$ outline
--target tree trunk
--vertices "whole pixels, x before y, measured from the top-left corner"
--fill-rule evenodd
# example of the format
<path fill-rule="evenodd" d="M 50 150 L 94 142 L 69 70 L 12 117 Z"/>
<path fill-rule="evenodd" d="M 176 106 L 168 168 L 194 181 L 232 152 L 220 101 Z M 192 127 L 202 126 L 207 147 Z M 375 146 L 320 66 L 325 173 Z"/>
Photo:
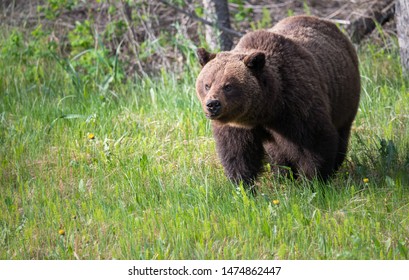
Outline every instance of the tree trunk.
<path fill-rule="evenodd" d="M 216 49 L 220 43 L 220 49 L 224 51 L 230 50 L 233 44 L 232 40 L 227 33 L 216 27 L 221 27 L 230 28 L 230 22 L 228 6 L 227 0 L 203 0 L 203 4 L 205 12 L 205 16 L 207 20 L 215 23 L 215 26 L 207 26 L 205 31 L 206 39 L 211 49 Z"/>
<path fill-rule="evenodd" d="M 229 11 L 228 6 L 228 1 L 226 0 L 215 0 L 217 23 L 218 26 L 222 26 L 227 28 L 231 28 L 230 21 Z M 221 49 L 225 51 L 231 50 L 233 43 L 231 39 L 227 33 L 223 31 L 221 31 L 220 37 L 219 37 Z"/>
<path fill-rule="evenodd" d="M 397 0 L 396 3 L 397 30 L 400 49 L 401 60 L 403 72 L 407 75 L 409 75 L 409 0 Z"/>

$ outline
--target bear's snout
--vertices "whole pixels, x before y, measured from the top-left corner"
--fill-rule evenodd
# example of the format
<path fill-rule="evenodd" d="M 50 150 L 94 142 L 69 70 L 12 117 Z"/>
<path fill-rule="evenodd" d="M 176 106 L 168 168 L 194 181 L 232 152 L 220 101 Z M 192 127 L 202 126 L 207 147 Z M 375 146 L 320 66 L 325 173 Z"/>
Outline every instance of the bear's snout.
<path fill-rule="evenodd" d="M 221 105 L 220 101 L 216 100 L 208 100 L 206 103 L 206 107 L 209 113 L 210 113 L 210 117 L 212 117 L 216 116 L 220 113 Z"/>

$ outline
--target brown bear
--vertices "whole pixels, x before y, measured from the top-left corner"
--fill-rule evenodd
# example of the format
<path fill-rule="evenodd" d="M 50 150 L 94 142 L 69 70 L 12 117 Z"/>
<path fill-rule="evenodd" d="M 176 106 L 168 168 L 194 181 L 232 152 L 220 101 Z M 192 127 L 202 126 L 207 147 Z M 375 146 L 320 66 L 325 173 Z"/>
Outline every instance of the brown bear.
<path fill-rule="evenodd" d="M 351 127 L 358 109 L 360 90 L 360 79 L 357 54 L 349 40 L 332 22 L 309 16 L 293 16 L 285 19 L 276 24 L 272 29 L 250 32 L 243 36 L 233 50 L 214 54 L 200 48 L 196 51 L 202 68 L 196 82 L 196 91 L 206 116 L 212 123 L 212 128 L 218 154 L 227 176 L 236 183 L 242 181 L 248 185 L 252 184 L 262 169 L 266 159 L 275 170 L 291 170 L 295 176 L 303 175 L 309 178 L 317 177 L 325 180 L 337 170 L 345 158 Z"/>

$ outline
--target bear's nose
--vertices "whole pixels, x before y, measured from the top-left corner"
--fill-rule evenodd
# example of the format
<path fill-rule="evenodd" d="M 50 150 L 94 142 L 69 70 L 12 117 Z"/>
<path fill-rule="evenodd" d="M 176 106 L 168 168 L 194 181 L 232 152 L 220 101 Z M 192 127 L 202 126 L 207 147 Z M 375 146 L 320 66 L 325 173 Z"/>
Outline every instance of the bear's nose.
<path fill-rule="evenodd" d="M 221 105 L 220 101 L 216 100 L 209 100 L 206 102 L 206 106 L 209 112 L 213 114 L 217 114 L 221 107 Z"/>

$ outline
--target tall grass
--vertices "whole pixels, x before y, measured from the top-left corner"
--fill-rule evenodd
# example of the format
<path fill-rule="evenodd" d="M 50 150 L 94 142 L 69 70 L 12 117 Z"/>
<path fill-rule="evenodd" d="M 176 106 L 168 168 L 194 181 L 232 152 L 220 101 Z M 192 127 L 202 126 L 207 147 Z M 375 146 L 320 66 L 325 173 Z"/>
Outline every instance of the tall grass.
<path fill-rule="evenodd" d="M 195 96 L 194 83 L 199 70 L 191 53 L 187 53 L 186 71 L 182 73 L 163 72 L 155 77 L 131 77 L 124 83 L 111 83 L 104 88 L 104 79 L 81 84 L 81 75 L 52 55 L 27 54 L 23 43 L 16 54 L 0 52 L 0 249 L 0 259 L 408 259 L 409 233 L 409 121 L 409 84 L 401 75 L 396 49 L 379 51 L 374 45 L 360 49 L 362 84 L 362 96 L 359 113 L 354 126 L 348 160 L 334 179 L 326 185 L 317 181 L 291 180 L 266 173 L 258 181 L 260 193 L 256 196 L 249 195 L 241 188 L 237 188 L 226 179 L 217 158 L 209 124 L 203 115 Z M 0 45 L 9 43 L 11 33 L 1 32 Z"/>

